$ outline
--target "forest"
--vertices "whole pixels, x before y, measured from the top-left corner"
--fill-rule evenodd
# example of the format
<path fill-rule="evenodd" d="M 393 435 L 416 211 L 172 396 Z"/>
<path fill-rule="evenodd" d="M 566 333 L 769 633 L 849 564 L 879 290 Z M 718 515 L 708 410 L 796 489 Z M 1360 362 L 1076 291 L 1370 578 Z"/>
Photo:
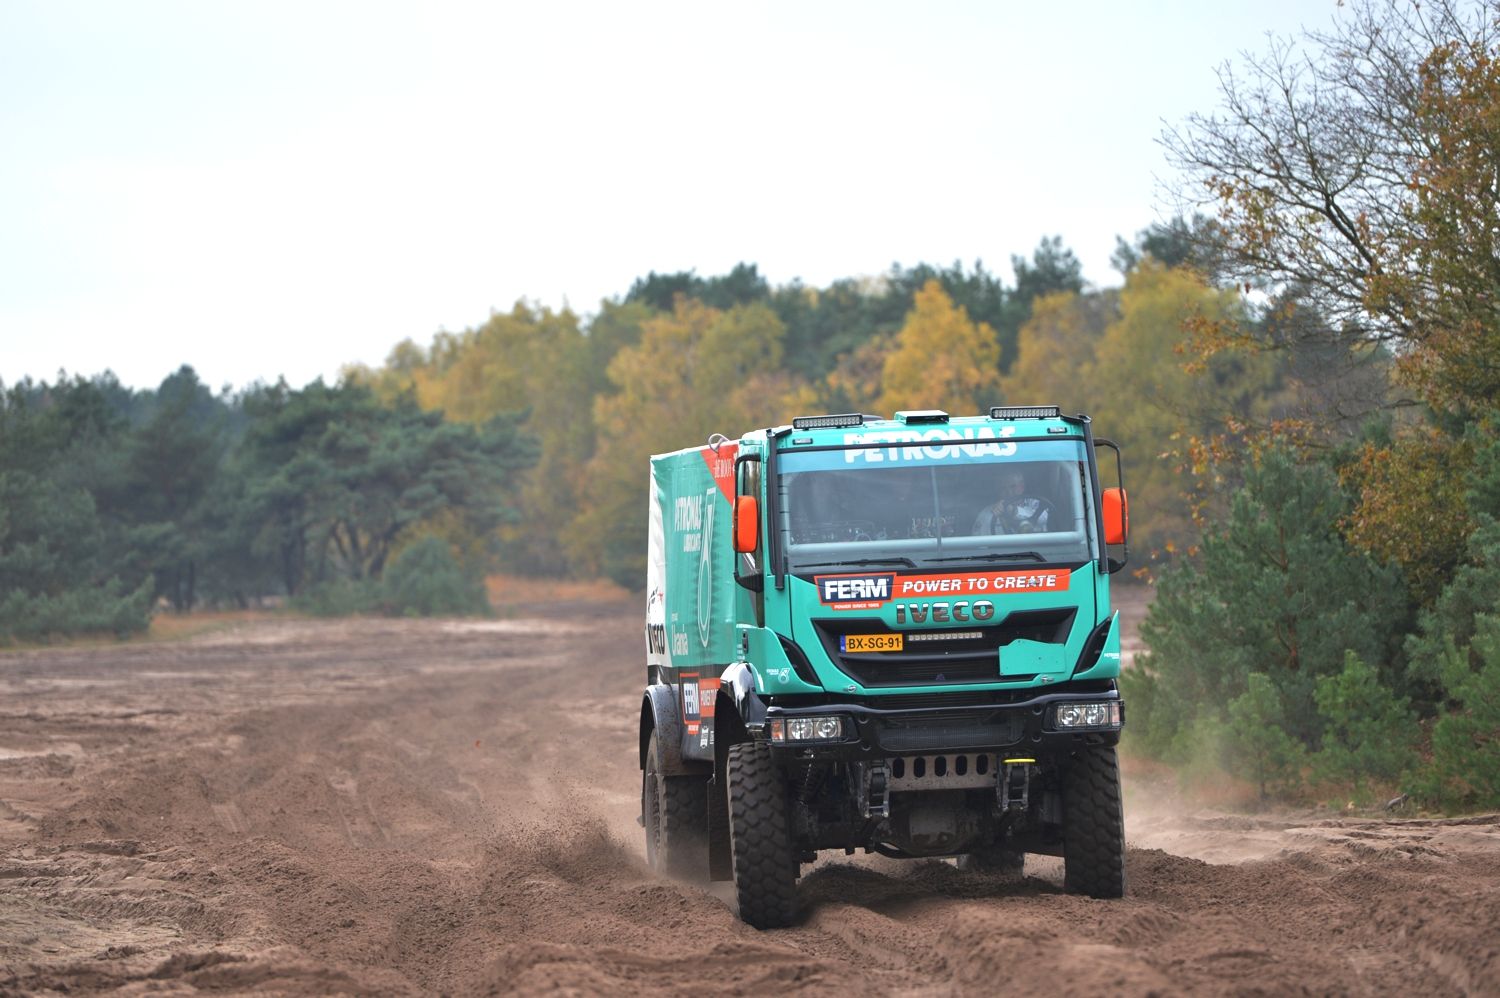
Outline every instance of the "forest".
<path fill-rule="evenodd" d="M 185 366 L 152 390 L 129 390 L 108 373 L 5 385 L 0 396 L 0 643 L 145 629 L 153 613 L 286 602 L 312 612 L 483 613 L 486 573 L 612 579 L 636 589 L 643 579 L 647 456 L 809 413 L 935 408 L 966 414 L 1000 404 L 1059 404 L 1125 447 L 1132 514 L 1132 582 L 1155 587 L 1142 633 L 1149 649 L 1123 679 L 1131 748 L 1207 783 L 1228 772 L 1268 800 L 1410 801 L 1450 809 L 1500 806 L 1500 180 L 1500 73 L 1491 10 L 1366 0 L 1329 31 L 1276 42 L 1221 75 L 1221 106 L 1169 128 L 1161 144 L 1180 180 L 1178 212 L 1117 243 L 1118 286 L 1088 285 L 1073 252 L 1056 236 L 1011 259 L 1011 283 L 979 263 L 903 265 L 819 287 L 769 284 L 749 261 L 722 275 L 649 272 L 587 316 L 521 301 L 465 330 L 397 344 L 379 368 L 348 368 L 338 382 L 211 389 Z"/>

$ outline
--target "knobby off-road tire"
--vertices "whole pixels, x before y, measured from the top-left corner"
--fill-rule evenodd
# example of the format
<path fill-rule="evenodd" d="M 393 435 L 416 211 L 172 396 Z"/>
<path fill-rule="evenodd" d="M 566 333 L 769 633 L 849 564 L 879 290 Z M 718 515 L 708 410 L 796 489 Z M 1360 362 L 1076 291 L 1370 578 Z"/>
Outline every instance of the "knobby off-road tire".
<path fill-rule="evenodd" d="M 664 774 L 657 734 L 653 731 L 649 741 L 642 790 L 642 812 L 645 826 L 647 859 L 653 870 L 682 880 L 705 881 L 708 875 L 707 805 L 708 777 L 686 776 L 668 776 Z"/>
<path fill-rule="evenodd" d="M 799 866 L 793 847 L 785 782 L 773 762 L 770 747 L 762 743 L 746 742 L 729 747 L 727 759 L 727 784 L 732 862 L 740 919 L 759 930 L 790 925 L 797 914 L 796 888 Z"/>
<path fill-rule="evenodd" d="M 1067 890 L 1097 898 L 1120 898 L 1125 892 L 1123 809 L 1117 755 L 1114 746 L 1091 746 L 1079 749 L 1069 761 L 1063 777 L 1063 803 L 1064 885 Z"/>

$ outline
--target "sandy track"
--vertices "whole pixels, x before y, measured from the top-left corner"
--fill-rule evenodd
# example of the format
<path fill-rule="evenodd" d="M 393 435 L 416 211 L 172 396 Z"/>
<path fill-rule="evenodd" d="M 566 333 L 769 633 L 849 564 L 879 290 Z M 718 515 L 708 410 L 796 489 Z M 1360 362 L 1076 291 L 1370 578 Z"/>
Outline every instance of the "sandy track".
<path fill-rule="evenodd" d="M 728 891 L 660 881 L 643 867 L 634 735 L 641 676 L 637 613 L 623 604 L 587 624 L 578 616 L 473 624 L 430 622 L 268 622 L 182 643 L 0 654 L 0 992 L 383 994 L 562 992 L 989 994 L 1123 993 L 1288 994 L 1478 993 L 1500 989 L 1500 817 L 1445 821 L 1302 820 L 1166 814 L 1146 788 L 1127 788 L 1130 895 L 1104 903 L 1061 893 L 1058 861 L 1039 858 L 1015 881 L 962 873 L 947 863 L 826 859 L 803 876 L 801 925 L 761 934 L 735 920 Z"/>

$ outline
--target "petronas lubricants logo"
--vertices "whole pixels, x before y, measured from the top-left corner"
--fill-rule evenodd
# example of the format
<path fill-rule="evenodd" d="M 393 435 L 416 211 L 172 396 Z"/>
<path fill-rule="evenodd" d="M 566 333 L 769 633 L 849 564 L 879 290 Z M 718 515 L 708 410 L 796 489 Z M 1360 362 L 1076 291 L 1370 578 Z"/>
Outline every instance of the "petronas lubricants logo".
<path fill-rule="evenodd" d="M 717 488 L 709 488 L 703 499 L 703 516 L 697 586 L 697 619 L 700 642 L 705 649 L 709 646 L 711 634 L 711 618 L 713 589 L 711 553 L 716 504 L 715 500 Z"/>

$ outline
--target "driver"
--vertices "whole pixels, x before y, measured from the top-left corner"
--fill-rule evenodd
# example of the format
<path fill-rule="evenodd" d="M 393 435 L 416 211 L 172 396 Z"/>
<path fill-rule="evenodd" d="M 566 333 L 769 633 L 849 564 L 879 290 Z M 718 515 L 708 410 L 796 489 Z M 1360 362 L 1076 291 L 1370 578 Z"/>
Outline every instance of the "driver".
<path fill-rule="evenodd" d="M 1044 532 L 1048 529 L 1049 504 L 1039 498 L 1026 495 L 1025 476 L 1020 468 L 1008 467 L 1001 470 L 998 482 L 998 496 L 992 504 L 979 512 L 970 533 L 980 535 Z"/>

